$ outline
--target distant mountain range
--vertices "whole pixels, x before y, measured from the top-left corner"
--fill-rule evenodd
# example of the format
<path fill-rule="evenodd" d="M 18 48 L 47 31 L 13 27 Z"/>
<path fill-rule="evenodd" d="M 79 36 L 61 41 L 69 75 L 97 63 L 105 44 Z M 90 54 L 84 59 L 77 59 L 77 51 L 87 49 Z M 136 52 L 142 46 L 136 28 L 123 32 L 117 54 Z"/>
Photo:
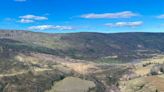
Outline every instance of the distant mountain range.
<path fill-rule="evenodd" d="M 11 53 L 20 53 L 37 52 L 55 55 L 63 57 L 70 57 L 75 59 L 90 60 L 100 60 L 104 59 L 111 60 L 115 59 L 117 60 L 128 61 L 133 60 L 150 57 L 156 54 L 160 54 L 164 52 L 164 34 L 162 33 L 108 33 L 110 34 L 104 33 L 89 33 L 85 32 L 79 33 L 69 33 L 57 34 L 39 33 L 35 32 L 23 31 L 1 30 L 0 33 L 0 37 L 1 57 L 2 57 L 6 55 L 7 57 L 10 53 L 12 57 L 12 55 L 15 55 Z"/>

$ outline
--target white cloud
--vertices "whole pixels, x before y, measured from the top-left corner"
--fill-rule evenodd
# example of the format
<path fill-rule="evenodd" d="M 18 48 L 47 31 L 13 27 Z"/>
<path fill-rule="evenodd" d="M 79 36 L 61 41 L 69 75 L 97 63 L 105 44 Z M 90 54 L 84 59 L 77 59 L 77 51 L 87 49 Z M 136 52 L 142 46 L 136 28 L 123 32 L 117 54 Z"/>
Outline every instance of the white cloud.
<path fill-rule="evenodd" d="M 26 2 L 28 0 L 13 0 L 16 2 Z"/>
<path fill-rule="evenodd" d="M 20 20 L 19 22 L 22 23 L 32 23 L 36 21 L 47 20 L 48 20 L 48 18 L 43 16 L 39 16 L 28 14 L 30 15 L 19 16 Z"/>
<path fill-rule="evenodd" d="M 27 15 L 21 16 L 19 18 L 23 19 L 34 20 L 48 20 L 48 18 L 43 16 L 29 15 L 31 14 Z"/>
<path fill-rule="evenodd" d="M 143 22 L 141 21 L 137 21 L 133 22 L 123 22 L 109 23 L 105 24 L 106 26 L 113 27 L 135 27 L 143 25 Z"/>
<path fill-rule="evenodd" d="M 109 13 L 97 14 L 93 13 L 81 15 L 82 18 L 89 18 L 87 19 L 94 18 L 130 18 L 135 16 L 139 16 L 139 14 L 135 13 L 134 13 L 131 11 L 124 11 L 122 12 L 113 13 Z"/>
<path fill-rule="evenodd" d="M 32 30 L 70 30 L 75 29 L 73 27 L 69 26 L 62 26 L 56 25 L 58 26 L 52 25 L 41 25 L 37 26 L 32 26 L 27 29 Z"/>
<path fill-rule="evenodd" d="M 157 18 L 162 19 L 164 19 L 164 14 L 157 16 Z"/>
<path fill-rule="evenodd" d="M 33 23 L 35 21 L 33 20 L 26 19 L 22 19 L 18 22 L 23 23 Z"/>

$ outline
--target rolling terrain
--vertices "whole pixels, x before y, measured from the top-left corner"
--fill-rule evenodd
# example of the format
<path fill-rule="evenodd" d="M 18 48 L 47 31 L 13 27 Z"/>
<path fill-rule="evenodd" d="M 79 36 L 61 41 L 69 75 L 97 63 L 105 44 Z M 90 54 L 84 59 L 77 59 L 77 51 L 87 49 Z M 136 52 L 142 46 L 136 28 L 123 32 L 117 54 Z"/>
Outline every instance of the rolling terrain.
<path fill-rule="evenodd" d="M 105 59 L 116 59 L 125 61 L 130 60 L 145 58 L 153 55 L 157 53 L 163 53 L 164 49 L 164 44 L 163 40 L 164 38 L 164 34 L 162 33 L 121 33 L 113 34 L 93 33 L 77 33 L 57 34 L 53 34 L 37 33 L 25 31 L 0 31 L 0 36 L 2 41 L 6 39 L 7 40 L 11 40 L 19 42 L 21 44 L 10 44 L 12 45 L 27 46 L 26 50 L 31 47 L 31 50 L 34 49 L 38 50 L 40 52 L 62 56 L 66 57 L 66 56 L 77 59 L 90 60 Z"/>
<path fill-rule="evenodd" d="M 2 30 L 0 32 L 0 92 L 164 92 L 162 86 L 164 86 L 163 81 L 164 65 L 164 33 L 119 33 L 115 34 L 95 33 L 76 33 L 54 34 L 41 33 L 26 31 Z M 151 82 L 150 80 L 155 80 Z"/>

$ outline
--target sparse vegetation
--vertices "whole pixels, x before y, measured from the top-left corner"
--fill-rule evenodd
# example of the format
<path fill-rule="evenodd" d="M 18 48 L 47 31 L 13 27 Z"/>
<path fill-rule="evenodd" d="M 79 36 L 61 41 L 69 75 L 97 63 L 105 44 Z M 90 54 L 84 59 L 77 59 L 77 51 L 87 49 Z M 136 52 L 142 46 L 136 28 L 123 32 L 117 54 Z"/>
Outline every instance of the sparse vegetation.
<path fill-rule="evenodd" d="M 152 75 L 156 75 L 164 73 L 164 64 L 160 64 L 156 65 L 152 68 L 150 72 Z"/>
<path fill-rule="evenodd" d="M 164 58 L 161 53 L 164 49 L 162 48 L 164 43 L 159 39 L 164 39 L 164 35 L 160 34 L 138 33 L 115 34 L 86 33 L 56 34 L 49 34 L 28 32 L 18 31 L 0 31 L 0 92 L 11 92 L 11 90 L 14 92 L 43 92 L 47 91 L 50 92 L 59 89 L 63 89 L 69 87 L 71 90 L 71 92 L 84 92 L 83 89 L 88 92 L 111 92 L 109 91 L 119 92 L 122 85 L 126 87 L 124 92 L 135 92 L 139 91 L 150 92 L 160 92 L 162 88 L 161 85 L 156 82 L 163 81 L 163 77 L 159 76 L 164 73 L 164 63 L 163 65 Z M 155 80 L 154 85 L 147 85 L 151 79 Z M 146 62 L 139 62 L 133 60 L 141 60 L 139 59 L 146 60 Z M 70 78 L 74 77 L 70 80 L 65 83 L 65 79 Z M 73 88 L 78 85 L 79 91 Z M 141 44 L 143 48 L 136 47 L 139 44 Z M 59 85 L 61 81 L 64 85 Z M 152 37 L 154 38 L 154 41 L 151 41 Z M 148 80 L 144 80 L 146 76 Z M 157 84 L 160 87 L 156 87 Z M 157 56 L 160 54 L 162 56 Z M 77 80 L 74 78 L 78 78 Z M 121 82 L 125 82 L 122 84 Z"/>

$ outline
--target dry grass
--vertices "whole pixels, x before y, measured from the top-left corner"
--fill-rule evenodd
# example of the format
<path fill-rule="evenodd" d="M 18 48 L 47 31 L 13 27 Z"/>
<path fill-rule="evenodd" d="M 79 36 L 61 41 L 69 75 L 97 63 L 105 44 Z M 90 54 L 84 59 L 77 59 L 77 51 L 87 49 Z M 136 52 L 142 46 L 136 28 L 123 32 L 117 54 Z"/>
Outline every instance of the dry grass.
<path fill-rule="evenodd" d="M 145 67 L 139 66 L 137 66 L 135 70 L 134 68 L 134 71 L 137 75 L 144 76 L 150 73 L 150 71 L 153 66 L 154 65 L 150 65 Z"/>
<path fill-rule="evenodd" d="M 164 92 L 164 78 L 163 78 L 156 76 L 150 76 L 145 78 L 151 85 L 155 86 L 155 89 L 156 87 L 159 91 L 160 92 Z"/>
<path fill-rule="evenodd" d="M 137 65 L 142 65 L 147 63 L 158 64 L 163 64 L 164 62 L 164 55 L 158 55 L 156 56 L 155 56 L 151 58 L 142 60 L 142 62 Z"/>
<path fill-rule="evenodd" d="M 156 91 L 160 92 L 164 92 L 164 78 L 157 76 L 149 76 L 145 77 L 142 77 L 127 81 L 122 81 L 121 84 L 120 89 L 121 87 L 121 92 L 158 92 Z"/>
<path fill-rule="evenodd" d="M 142 61 L 142 62 L 136 64 L 135 67 L 134 71 L 137 75 L 144 76 L 150 73 L 151 68 L 155 65 L 158 64 L 163 64 L 164 62 L 164 55 L 159 55 L 155 56 L 155 57 L 143 60 Z M 145 65 L 147 66 L 142 66 Z"/>
<path fill-rule="evenodd" d="M 24 63 L 29 64 L 29 66 L 32 64 L 36 64 L 40 66 L 41 68 L 36 67 L 32 69 L 36 70 L 41 71 L 44 69 L 44 70 L 47 69 L 48 69 L 48 65 L 53 66 L 50 68 L 54 67 L 52 68 L 56 68 L 56 65 L 55 64 L 59 65 L 64 66 L 78 73 L 83 74 L 87 74 L 94 71 L 91 70 L 96 70 L 94 69 L 98 70 L 98 66 L 97 68 L 95 64 L 88 61 L 88 62 L 77 60 L 72 59 L 68 58 L 62 58 L 54 56 L 43 54 L 37 54 L 32 53 L 32 54 L 28 56 L 26 55 L 21 54 L 16 56 L 15 59 L 19 61 Z"/>
<path fill-rule="evenodd" d="M 92 64 L 80 63 L 65 63 L 64 65 L 77 72 L 81 74 L 87 74 L 91 72 L 93 72 L 88 70 L 97 69 L 97 67 Z"/>

